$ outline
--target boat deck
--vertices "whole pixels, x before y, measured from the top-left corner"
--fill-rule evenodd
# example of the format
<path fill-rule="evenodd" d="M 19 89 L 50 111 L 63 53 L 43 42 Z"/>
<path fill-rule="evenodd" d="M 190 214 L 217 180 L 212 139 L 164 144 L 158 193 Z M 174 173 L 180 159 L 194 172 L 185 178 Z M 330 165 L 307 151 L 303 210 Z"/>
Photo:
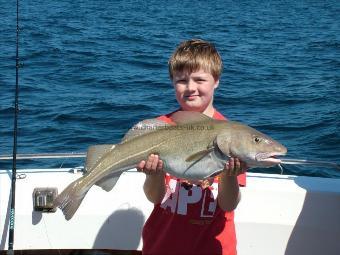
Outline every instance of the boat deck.
<path fill-rule="evenodd" d="M 65 220 L 60 210 L 49 213 L 34 211 L 32 193 L 35 188 L 52 187 L 57 188 L 59 192 L 72 181 L 80 177 L 83 173 L 78 169 L 26 169 L 18 171 L 16 198 L 15 240 L 14 248 L 21 251 L 17 254 L 138 254 L 142 247 L 141 232 L 144 223 L 152 209 L 152 204 L 146 200 L 142 187 L 145 176 L 135 170 L 125 171 L 112 191 L 106 192 L 98 187 L 92 187 L 74 217 L 69 221 Z M 238 241 L 238 254 L 243 255 L 253 254 L 270 255 L 321 254 L 338 255 L 340 250 L 339 238 L 340 234 L 340 179 L 266 174 L 248 173 L 247 187 L 241 188 L 242 199 L 236 211 L 235 221 Z M 9 200 L 11 175 L 10 171 L 0 170 L 0 203 L 1 207 L 0 216 L 0 249 L 3 255 L 7 247 L 7 234 L 9 226 Z"/>

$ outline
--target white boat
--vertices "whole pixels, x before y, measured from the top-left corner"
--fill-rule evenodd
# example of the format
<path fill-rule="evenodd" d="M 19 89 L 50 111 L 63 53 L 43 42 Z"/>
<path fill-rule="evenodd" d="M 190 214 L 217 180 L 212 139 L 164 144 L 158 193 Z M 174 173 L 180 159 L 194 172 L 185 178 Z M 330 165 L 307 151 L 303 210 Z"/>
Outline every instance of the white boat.
<path fill-rule="evenodd" d="M 133 252 L 142 250 L 141 231 L 144 223 L 152 209 L 152 204 L 145 198 L 142 188 L 145 176 L 133 169 L 123 174 L 112 191 L 106 192 L 96 186 L 92 187 L 74 216 L 70 221 L 66 221 L 62 213 L 59 209 L 55 212 L 43 212 L 34 210 L 34 201 L 44 204 L 44 189 L 53 192 L 53 188 L 57 188 L 60 193 L 69 183 L 82 175 L 81 168 L 67 169 L 27 169 L 17 170 L 15 220 L 15 231 L 14 250 L 20 250 L 23 254 L 37 250 L 50 255 L 54 251 L 59 252 L 53 254 L 67 254 L 62 251 L 79 250 L 93 250 L 104 249 L 108 252 L 120 254 L 125 251 Z M 315 254 L 340 255 L 340 179 L 283 175 L 248 173 L 247 182 L 247 187 L 241 188 L 242 199 L 236 211 L 235 221 L 237 234 L 239 255 L 292 255 Z M 0 170 L 0 253 L 7 250 L 8 235 L 11 180 L 11 170 Z"/>

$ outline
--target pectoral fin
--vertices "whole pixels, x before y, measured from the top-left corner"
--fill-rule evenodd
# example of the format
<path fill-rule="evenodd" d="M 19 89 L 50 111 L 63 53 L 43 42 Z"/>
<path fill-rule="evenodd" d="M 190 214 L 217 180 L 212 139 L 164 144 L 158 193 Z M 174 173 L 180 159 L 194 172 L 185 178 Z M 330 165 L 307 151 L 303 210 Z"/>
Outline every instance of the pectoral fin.
<path fill-rule="evenodd" d="M 217 175 L 223 170 L 225 163 L 228 159 L 228 156 L 227 156 L 220 152 L 220 150 L 216 147 L 214 147 L 211 152 L 210 152 L 203 157 L 189 165 L 184 173 L 184 178 L 191 179 L 203 179 Z"/>
<path fill-rule="evenodd" d="M 214 147 L 210 147 L 212 148 L 209 148 L 205 150 L 200 151 L 190 155 L 191 156 L 187 157 L 185 161 L 188 162 L 198 161 L 207 155 L 212 151 L 214 150 Z"/>

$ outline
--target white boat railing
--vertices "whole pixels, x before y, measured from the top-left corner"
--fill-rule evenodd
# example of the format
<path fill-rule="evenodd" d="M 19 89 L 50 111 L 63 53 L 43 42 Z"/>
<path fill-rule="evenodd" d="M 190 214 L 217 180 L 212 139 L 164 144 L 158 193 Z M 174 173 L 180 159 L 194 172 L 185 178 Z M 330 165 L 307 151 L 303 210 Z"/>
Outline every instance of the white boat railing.
<path fill-rule="evenodd" d="M 86 153 L 82 152 L 73 152 L 69 153 L 38 153 L 32 154 L 18 154 L 16 155 L 16 159 L 22 160 L 25 159 L 50 159 L 69 158 L 84 158 L 86 157 Z M 8 154 L 6 155 L 0 155 L 0 160 L 12 160 L 13 158 L 13 156 Z"/>

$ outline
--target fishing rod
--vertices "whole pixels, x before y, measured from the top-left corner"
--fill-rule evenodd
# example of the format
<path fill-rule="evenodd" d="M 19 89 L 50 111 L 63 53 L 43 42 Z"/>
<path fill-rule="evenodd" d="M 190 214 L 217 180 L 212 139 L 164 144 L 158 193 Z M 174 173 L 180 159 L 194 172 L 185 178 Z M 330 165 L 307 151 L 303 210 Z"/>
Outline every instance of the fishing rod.
<path fill-rule="evenodd" d="M 311 160 L 299 159 L 281 158 L 281 162 L 280 164 L 298 165 L 312 165 L 325 166 L 337 169 L 338 170 L 340 170 L 340 164 L 336 163 L 337 162 L 321 161 Z"/>
<path fill-rule="evenodd" d="M 17 144 L 18 123 L 19 103 L 19 0 L 17 0 L 16 3 L 16 74 L 15 97 L 15 106 L 14 119 L 13 142 L 13 155 L 12 162 L 13 168 L 12 166 L 11 187 L 11 192 L 10 217 L 8 246 L 8 250 L 7 255 L 14 255 L 14 234 L 15 212 L 15 201 L 16 179 L 16 166 Z"/>

